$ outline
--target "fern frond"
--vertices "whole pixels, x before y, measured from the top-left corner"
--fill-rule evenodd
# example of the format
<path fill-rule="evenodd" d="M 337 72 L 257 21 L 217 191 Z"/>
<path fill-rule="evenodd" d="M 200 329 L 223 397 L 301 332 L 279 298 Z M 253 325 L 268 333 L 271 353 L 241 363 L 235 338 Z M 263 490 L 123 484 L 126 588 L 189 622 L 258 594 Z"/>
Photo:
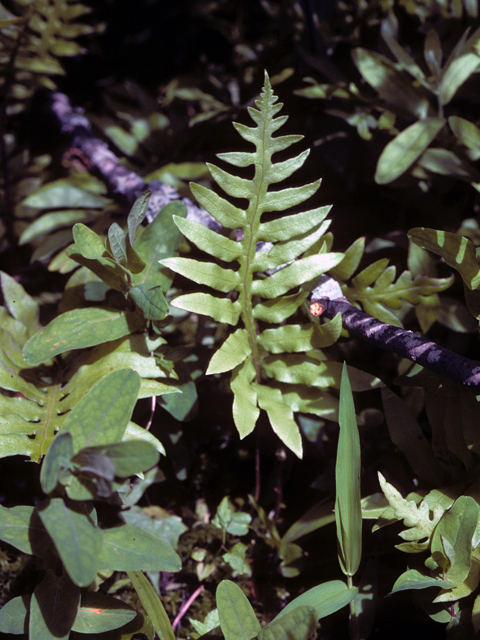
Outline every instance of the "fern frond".
<path fill-rule="evenodd" d="M 237 243 L 185 220 L 175 221 L 187 238 L 203 251 L 223 261 L 236 263 L 232 270 L 211 262 L 201 262 L 188 258 L 163 259 L 162 264 L 200 284 L 206 285 L 229 295 L 223 298 L 204 293 L 185 294 L 173 301 L 174 306 L 207 315 L 235 326 L 241 320 L 242 325 L 229 337 L 212 358 L 207 373 L 217 373 L 233 370 L 231 387 L 234 394 L 233 415 L 240 436 L 244 437 L 254 429 L 261 408 L 267 412 L 273 429 L 284 443 L 300 456 L 302 450 L 299 430 L 293 418 L 295 403 L 290 390 L 267 380 L 270 376 L 269 357 L 286 358 L 285 353 L 309 352 L 333 344 L 340 334 L 341 326 L 339 318 L 323 326 L 290 324 L 261 331 L 258 322 L 276 324 L 288 321 L 308 295 L 308 283 L 341 262 L 343 254 L 330 252 L 331 239 L 325 235 L 330 223 L 325 219 L 331 207 L 322 207 L 299 213 L 279 215 L 272 220 L 262 221 L 263 214 L 269 212 L 283 212 L 304 202 L 318 190 L 320 180 L 301 186 L 278 189 L 270 188 L 290 176 L 303 165 L 309 154 L 307 150 L 290 159 L 275 163 L 271 156 L 301 140 L 302 136 L 273 136 L 286 121 L 286 116 L 275 117 L 283 105 L 278 103 L 266 73 L 264 88 L 256 107 L 248 110 L 255 127 L 234 123 L 234 127 L 243 138 L 255 146 L 255 152 L 232 152 L 220 154 L 219 158 L 236 167 L 255 167 L 252 180 L 236 176 L 214 165 L 209 165 L 210 174 L 228 196 L 249 202 L 244 210 L 202 186 L 191 184 L 192 192 L 199 202 L 225 228 L 242 230 L 243 239 Z M 261 252 L 256 250 L 258 242 L 268 243 Z M 321 413 L 322 409 L 315 407 L 311 411 Z"/>

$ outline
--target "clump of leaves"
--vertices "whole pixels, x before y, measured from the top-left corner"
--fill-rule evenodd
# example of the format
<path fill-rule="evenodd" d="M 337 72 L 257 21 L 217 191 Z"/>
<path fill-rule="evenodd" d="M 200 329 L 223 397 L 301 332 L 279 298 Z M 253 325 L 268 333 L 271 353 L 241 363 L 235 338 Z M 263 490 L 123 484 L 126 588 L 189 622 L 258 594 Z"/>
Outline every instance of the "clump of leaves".
<path fill-rule="evenodd" d="M 21 286 L 5 273 L 0 276 L 4 305 L 0 310 L 4 339 L 1 346 L 3 364 L 0 375 L 0 440 L 2 456 L 27 455 L 37 462 L 45 455 L 55 435 L 70 412 L 94 384 L 113 370 L 131 368 L 141 376 L 138 398 L 179 392 L 174 363 L 165 351 L 167 341 L 159 335 L 160 325 L 169 311 L 163 293 L 169 288 L 173 275 L 157 264 L 159 258 L 177 252 L 181 236 L 171 221 L 172 209 L 181 215 L 185 213 L 185 206 L 172 204 L 163 209 L 152 224 L 141 231 L 140 225 L 147 207 L 149 194 L 145 193 L 138 199 L 128 217 L 128 233 L 115 224 L 111 227 L 105 244 L 97 234 L 84 225 L 74 227 L 75 244 L 70 247 L 70 256 L 84 267 L 71 276 L 60 306 L 66 311 L 40 329 L 38 304 Z M 71 351 L 88 347 L 96 347 L 80 354 Z"/>

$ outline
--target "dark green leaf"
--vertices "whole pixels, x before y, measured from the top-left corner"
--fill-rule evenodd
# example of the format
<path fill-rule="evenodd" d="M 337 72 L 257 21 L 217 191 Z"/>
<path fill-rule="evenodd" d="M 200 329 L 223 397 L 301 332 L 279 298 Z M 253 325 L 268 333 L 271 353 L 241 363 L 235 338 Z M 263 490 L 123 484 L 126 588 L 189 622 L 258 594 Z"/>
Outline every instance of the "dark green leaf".
<path fill-rule="evenodd" d="M 228 580 L 224 580 L 218 585 L 216 593 L 216 601 L 218 609 L 221 628 L 226 640 L 250 640 L 258 635 L 261 630 L 261 628 L 253 609 L 243 592 L 236 584 Z"/>
<path fill-rule="evenodd" d="M 48 570 L 42 582 L 36 586 L 31 599 L 29 621 L 29 637 L 33 640 L 50 640 L 54 638 L 59 640 L 68 638 L 80 604 L 80 589 L 70 581 L 66 574 L 58 578 L 52 570 Z"/>
<path fill-rule="evenodd" d="M 351 387 L 345 362 L 343 366 L 340 394 L 339 422 L 340 428 L 336 465 L 336 491 L 335 514 L 337 529 L 338 555 L 342 571 L 349 577 L 356 573 L 361 559 L 362 539 L 362 523 L 360 481 L 360 443 Z"/>
<path fill-rule="evenodd" d="M 0 632 L 6 634 L 12 634 L 17 635 L 26 634 L 28 631 L 26 623 L 28 619 L 28 613 L 30 606 L 31 595 L 28 595 L 16 597 L 6 603 L 0 610 Z"/>
<path fill-rule="evenodd" d="M 109 529 L 103 530 L 103 546 L 98 561 L 100 569 L 112 569 L 118 571 L 143 570 L 175 572 L 180 570 L 181 566 L 180 559 L 171 546 L 154 536 L 130 524 L 126 524 L 121 526 Z"/>
<path fill-rule="evenodd" d="M 159 457 L 159 453 L 150 443 L 138 440 L 131 440 L 124 442 L 114 442 L 108 445 L 91 446 L 78 452 L 73 461 L 82 464 L 82 466 L 89 465 L 89 458 L 91 455 L 100 454 L 110 459 L 113 463 L 113 467 L 114 475 L 121 477 L 126 477 L 146 471 L 157 464 Z M 113 480 L 113 476 L 105 479 Z"/>
<path fill-rule="evenodd" d="M 80 606 L 71 630 L 84 634 L 98 634 L 113 630 L 123 626 L 135 618 L 136 612 L 132 607 L 118 599 L 101 593 L 84 591 L 81 596 Z"/>
<path fill-rule="evenodd" d="M 151 191 L 148 190 L 144 192 L 137 198 L 130 211 L 127 220 L 129 241 L 132 247 L 134 246 L 138 227 L 140 226 L 145 217 L 148 207 L 151 195 Z"/>
<path fill-rule="evenodd" d="M 138 397 L 140 385 L 140 376 L 131 369 L 120 369 L 111 373 L 97 382 L 79 402 L 65 420 L 62 427 L 62 431 L 69 431 L 73 438 L 74 451 L 76 452 L 85 447 L 121 441 Z"/>
<path fill-rule="evenodd" d="M 314 607 L 316 614 L 317 620 L 325 617 L 344 607 L 355 598 L 357 591 L 355 588 L 349 589 L 345 583 L 339 580 L 334 580 L 319 585 L 308 590 L 289 603 L 273 621 L 276 621 L 297 607 L 302 606 Z"/>
<path fill-rule="evenodd" d="M 175 640 L 175 636 L 171 624 L 164 607 L 152 585 L 146 577 L 141 571 L 127 571 L 127 574 L 133 585 L 148 616 L 152 622 L 155 629 L 161 640 Z"/>
<path fill-rule="evenodd" d="M 129 290 L 129 294 L 136 304 L 141 310 L 146 320 L 155 321 L 159 321 L 165 318 L 168 314 L 169 308 L 162 291 L 160 285 L 154 285 L 147 283 L 136 285 Z"/>
<path fill-rule="evenodd" d="M 62 482 L 66 477 L 66 473 L 70 469 L 71 465 L 70 461 L 74 453 L 72 435 L 67 431 L 57 435 L 50 446 L 44 459 L 41 470 L 40 478 L 43 491 L 47 494 L 54 490 L 58 482 Z"/>
<path fill-rule="evenodd" d="M 38 512 L 43 523 L 53 541 L 67 572 L 74 583 L 79 586 L 88 586 L 94 579 L 97 572 L 100 568 L 100 553 L 102 546 L 103 533 L 92 521 L 91 517 L 83 504 L 75 503 L 66 504 L 62 498 L 54 498 L 37 505 Z"/>
<path fill-rule="evenodd" d="M 283 640 L 294 637 L 297 640 L 307 640 L 311 637 L 315 630 L 317 625 L 316 613 L 314 607 L 310 606 L 299 606 L 278 617 L 261 629 L 258 635 L 258 640 Z"/>
<path fill-rule="evenodd" d="M 26 362 L 31 365 L 37 365 L 55 356 L 70 350 L 86 348 L 117 339 L 135 332 L 144 324 L 143 316 L 136 312 L 121 311 L 91 307 L 93 308 L 77 309 L 65 313 L 52 320 L 49 324 L 34 335 L 25 345 L 23 353 Z"/>

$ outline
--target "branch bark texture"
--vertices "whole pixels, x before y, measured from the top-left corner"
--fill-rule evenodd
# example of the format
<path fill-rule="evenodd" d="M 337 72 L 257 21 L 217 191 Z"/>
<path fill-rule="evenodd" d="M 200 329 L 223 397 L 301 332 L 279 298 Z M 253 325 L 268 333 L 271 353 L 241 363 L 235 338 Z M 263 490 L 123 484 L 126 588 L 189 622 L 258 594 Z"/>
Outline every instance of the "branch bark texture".
<path fill-rule="evenodd" d="M 480 394 L 480 364 L 458 354 L 412 332 L 381 322 L 350 304 L 345 298 L 331 299 L 327 297 L 312 298 L 311 305 L 316 303 L 323 307 L 322 316 L 332 319 L 339 311 L 342 315 L 343 327 L 352 334 L 379 348 L 385 349 L 419 364 L 432 371 L 472 389 L 476 394 Z"/>

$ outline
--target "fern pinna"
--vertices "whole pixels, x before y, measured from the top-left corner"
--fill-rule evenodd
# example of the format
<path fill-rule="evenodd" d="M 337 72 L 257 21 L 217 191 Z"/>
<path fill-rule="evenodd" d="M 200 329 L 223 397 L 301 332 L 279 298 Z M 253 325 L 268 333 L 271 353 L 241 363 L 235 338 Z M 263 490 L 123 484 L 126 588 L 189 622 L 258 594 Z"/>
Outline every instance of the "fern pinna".
<path fill-rule="evenodd" d="M 328 238 L 323 237 L 330 223 L 325 219 L 331 207 L 326 206 L 296 214 L 286 214 L 262 223 L 262 213 L 283 211 L 302 203 L 318 190 L 320 181 L 302 186 L 280 190 L 269 190 L 271 186 L 287 178 L 303 165 L 308 155 L 308 150 L 291 159 L 276 163 L 272 162 L 272 155 L 301 140 L 302 136 L 293 135 L 273 137 L 274 133 L 286 122 L 287 116 L 274 117 L 282 108 L 272 90 L 266 73 L 264 87 L 256 108 L 247 109 L 257 127 L 233 123 L 241 137 L 255 145 L 256 152 L 234 152 L 219 154 L 219 158 L 237 167 L 254 165 L 255 173 L 251 180 L 232 175 L 214 165 L 208 165 L 215 182 L 230 196 L 247 200 L 249 206 L 244 211 L 200 184 L 191 184 L 192 191 L 198 201 L 224 228 L 241 230 L 243 238 L 240 242 L 229 239 L 193 221 L 176 217 L 175 222 L 186 237 L 202 250 L 223 261 L 236 262 L 239 268 L 225 268 L 216 263 L 179 257 L 163 259 L 162 264 L 200 284 L 207 285 L 229 296 L 220 297 L 201 292 L 182 295 L 173 301 L 174 306 L 193 312 L 211 316 L 214 320 L 236 326 L 241 323 L 212 357 L 206 374 L 215 374 L 232 371 L 231 388 L 234 395 L 233 416 L 241 438 L 252 432 L 262 409 L 267 412 L 272 428 L 284 443 L 300 457 L 302 453 L 301 436 L 293 414 L 297 411 L 320 414 L 336 411 L 336 399 L 324 392 L 326 388 L 340 381 L 340 364 L 329 362 L 318 349 L 333 344 L 340 334 L 342 320 L 338 317 L 328 323 L 284 324 L 307 298 L 308 284 L 339 263 L 344 254 L 329 252 Z M 264 245 L 264 250 L 256 250 L 259 242 L 276 243 Z"/>

